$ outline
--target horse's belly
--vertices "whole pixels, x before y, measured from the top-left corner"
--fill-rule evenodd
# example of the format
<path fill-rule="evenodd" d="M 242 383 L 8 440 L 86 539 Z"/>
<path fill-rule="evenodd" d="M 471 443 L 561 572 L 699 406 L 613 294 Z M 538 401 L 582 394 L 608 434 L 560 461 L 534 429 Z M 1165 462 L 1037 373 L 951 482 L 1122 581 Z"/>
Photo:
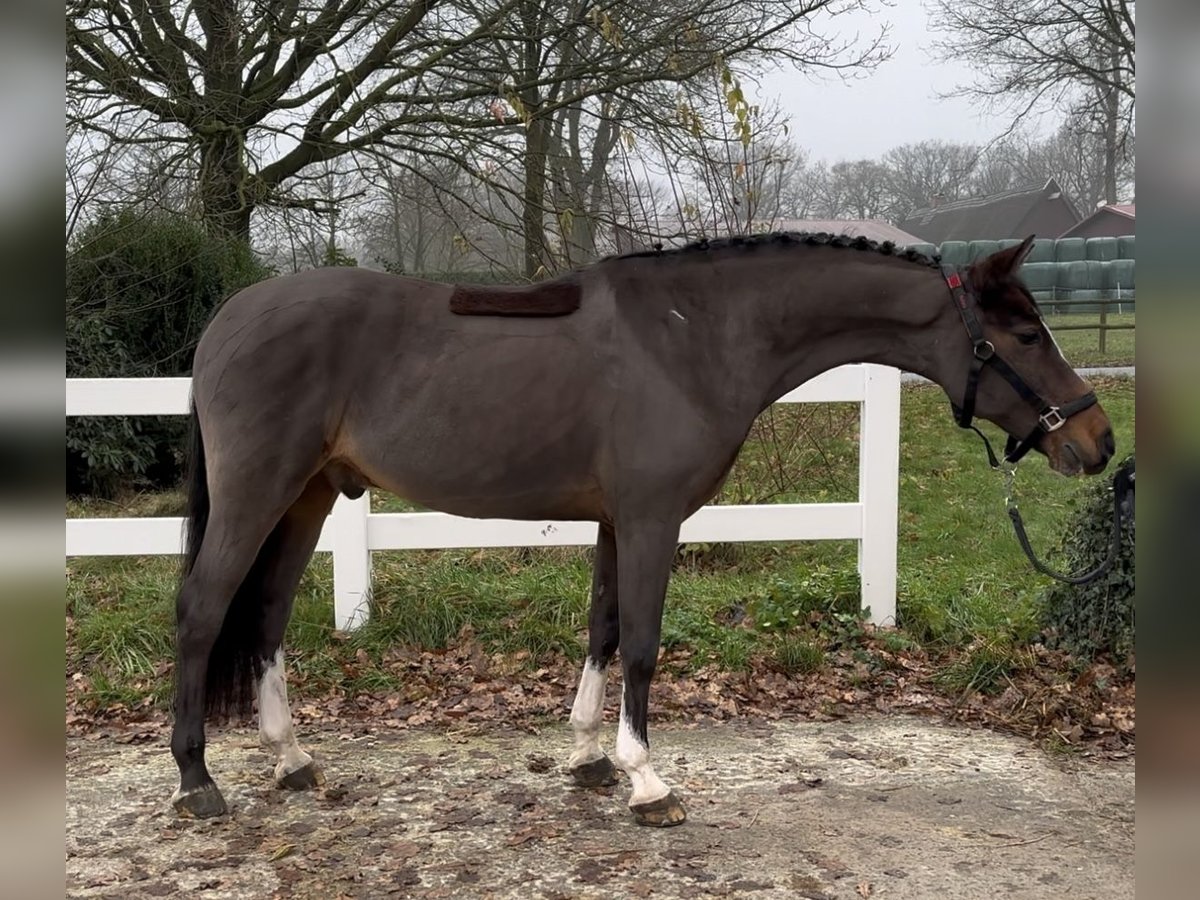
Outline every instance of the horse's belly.
<path fill-rule="evenodd" d="M 596 471 L 599 449 L 611 417 L 612 393 L 606 382 L 606 369 L 596 349 L 569 333 L 558 333 L 537 322 L 491 323 L 466 319 L 460 329 L 409 333 L 405 349 L 370 367 L 348 409 L 339 442 L 340 450 L 372 483 L 429 508 L 466 516 L 517 518 L 598 518 L 602 515 Z"/>
<path fill-rule="evenodd" d="M 536 405 L 490 406 L 463 404 L 437 413 L 399 415 L 390 426 L 346 436 L 347 458 L 371 483 L 428 508 L 471 517 L 531 519 L 604 519 L 597 474 L 599 432 L 577 408 L 540 408 Z"/>
<path fill-rule="evenodd" d="M 443 465 L 430 465 L 428 460 L 416 459 L 402 460 L 391 456 L 382 465 L 374 465 L 368 460 L 360 466 L 370 483 L 427 508 L 462 516 L 481 518 L 546 519 L 574 519 L 597 520 L 604 518 L 599 488 L 584 466 L 568 465 L 560 458 L 533 459 L 509 460 L 493 457 L 476 461 L 463 459 L 456 451 L 445 453 Z"/>

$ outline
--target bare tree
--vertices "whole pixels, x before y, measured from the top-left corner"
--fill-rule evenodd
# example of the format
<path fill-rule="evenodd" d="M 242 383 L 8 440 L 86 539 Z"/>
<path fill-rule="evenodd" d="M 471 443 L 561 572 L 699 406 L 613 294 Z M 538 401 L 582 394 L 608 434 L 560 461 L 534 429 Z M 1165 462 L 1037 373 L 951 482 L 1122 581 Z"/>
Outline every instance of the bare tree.
<path fill-rule="evenodd" d="M 336 160 L 316 167 L 307 180 L 306 190 L 314 201 L 311 206 L 288 205 L 264 207 L 260 210 L 255 227 L 259 256 L 276 270 L 293 272 L 319 266 L 356 264 L 355 245 L 356 206 L 362 202 L 368 187 L 353 167 L 341 167 Z"/>
<path fill-rule="evenodd" d="M 829 197 L 836 200 L 836 206 L 830 209 L 830 216 L 834 218 L 871 219 L 884 217 L 893 205 L 890 173 L 884 165 L 874 160 L 863 159 L 836 163 L 829 168 Z"/>
<path fill-rule="evenodd" d="M 252 211 L 261 204 L 309 202 L 288 194 L 287 183 L 307 168 L 374 145 L 408 121 L 403 115 L 379 116 L 379 109 L 402 99 L 400 93 L 417 87 L 413 72 L 424 72 L 493 25 L 507 4 L 500 3 L 480 20 L 433 16 L 437 2 L 394 3 L 387 0 L 343 0 L 314 4 L 298 0 L 194 0 L 188 4 L 159 0 L 68 0 L 66 33 L 67 85 L 80 107 L 76 120 L 80 126 L 123 143 L 132 140 L 130 129 L 154 123 L 153 132 L 141 139 L 187 145 L 198 166 L 198 192 L 206 220 L 230 234 L 248 238 Z"/>
<path fill-rule="evenodd" d="M 65 155 L 66 238 L 69 246 L 74 235 L 98 215 L 113 207 L 134 207 L 147 211 L 162 210 L 178 213 L 193 211 L 195 204 L 193 180 L 178 178 L 179 172 L 187 168 L 187 153 L 171 142 L 133 140 L 126 143 L 117 143 L 79 127 L 68 114 Z"/>
<path fill-rule="evenodd" d="M 817 200 L 813 174 L 814 169 L 808 151 L 793 142 L 788 142 L 781 152 L 783 159 L 778 176 L 778 191 L 775 201 L 775 214 L 780 218 L 806 219 L 815 215 Z"/>
<path fill-rule="evenodd" d="M 1117 200 L 1117 172 L 1132 129 L 1135 94 L 1135 25 L 1134 0 L 927 0 L 931 29 L 945 36 L 933 46 L 943 58 L 969 62 L 976 73 L 976 80 L 960 89 L 1011 115 L 1014 129 L 1032 114 L 1049 109 L 1072 112 L 1077 120 L 1082 105 L 1093 110 L 1099 122 L 1105 165 L 1105 199 L 1111 203 Z"/>
<path fill-rule="evenodd" d="M 884 217 L 892 205 L 889 172 L 879 161 L 868 159 L 838 161 L 831 165 L 822 160 L 798 170 L 790 190 L 796 204 L 803 207 L 801 215 L 827 219 L 870 219 Z"/>
<path fill-rule="evenodd" d="M 351 217 L 351 223 L 365 259 L 394 272 L 428 273 L 452 269 L 461 263 L 464 256 L 464 222 L 472 218 L 460 196 L 467 188 L 465 175 L 458 166 L 439 159 L 422 159 L 407 153 L 390 160 L 380 159 L 375 167 L 365 174 L 367 198 Z"/>
<path fill-rule="evenodd" d="M 973 196 L 986 196 L 1036 184 L 1041 187 L 1046 181 L 1040 173 L 1030 174 L 1027 162 L 1027 154 L 1030 143 L 1023 134 L 1011 134 L 981 149 L 976 165 L 970 175 L 969 194 Z"/>
<path fill-rule="evenodd" d="M 813 31 L 812 19 L 859 7 L 867 0 L 667 0 L 652 5 L 630 0 L 554 2 L 543 0 L 195 0 L 68 0 L 66 51 L 73 126 L 122 144 L 134 141 L 170 143 L 184 150 L 196 172 L 196 192 L 206 221 L 239 237 L 248 237 L 253 211 L 267 205 L 327 212 L 319 191 L 308 189 L 324 164 L 346 156 L 361 168 L 372 155 L 425 154 L 450 157 L 474 177 L 489 164 L 519 162 L 521 222 L 527 276 L 545 266 L 546 227 L 560 201 L 585 214 L 594 207 L 599 163 L 614 145 L 615 127 L 641 86 L 685 83 L 722 62 L 753 58 L 833 70 L 871 64 L 883 56 L 882 42 L 831 41 Z"/>
<path fill-rule="evenodd" d="M 928 206 L 937 199 L 944 201 L 959 200 L 978 192 L 971 180 L 980 156 L 980 149 L 977 145 L 939 140 L 928 140 L 897 146 L 884 155 L 883 161 L 888 170 L 894 202 L 890 212 L 892 220 L 898 220 L 914 210 Z"/>
<path fill-rule="evenodd" d="M 886 56 L 882 34 L 862 45 L 817 33 L 815 22 L 861 5 L 863 0 L 675 0 L 649 4 L 639 0 L 612 0 L 598 6 L 581 0 L 566 7 L 554 0 L 520 0 L 487 50 L 474 64 L 483 77 L 500 81 L 502 99 L 524 126 L 507 136 L 516 147 L 523 180 L 521 202 L 525 273 L 528 277 L 564 262 L 574 264 L 594 256 L 597 221 L 612 190 L 606 182 L 608 167 L 623 141 L 629 146 L 640 137 L 655 146 L 665 134 L 684 134 L 690 126 L 676 115 L 680 105 L 692 103 L 698 93 L 725 102 L 725 91 L 706 87 L 738 65 L 757 65 L 766 59 L 810 70 L 852 70 L 872 66 Z"/>
<path fill-rule="evenodd" d="M 1084 215 L 1101 203 L 1110 202 L 1110 173 L 1103 149 L 1103 137 L 1087 127 L 1086 122 L 1068 120 L 1055 134 L 1045 140 L 1028 142 L 1019 160 L 1028 181 L 1042 181 L 1053 176 Z M 1131 191 L 1133 180 L 1133 161 L 1131 151 L 1128 156 L 1121 158 L 1115 172 L 1118 198 L 1123 191 Z"/>
<path fill-rule="evenodd" d="M 776 105 L 750 105 L 746 100 L 736 77 L 727 71 L 718 74 L 715 93 L 721 99 L 706 123 L 693 105 L 681 104 L 676 111 L 693 117 L 688 129 L 658 135 L 660 153 L 675 163 L 662 169 L 673 181 L 672 187 L 676 202 L 675 214 L 689 237 L 752 233 L 771 229 L 778 215 L 791 147 L 783 140 L 784 118 Z"/>

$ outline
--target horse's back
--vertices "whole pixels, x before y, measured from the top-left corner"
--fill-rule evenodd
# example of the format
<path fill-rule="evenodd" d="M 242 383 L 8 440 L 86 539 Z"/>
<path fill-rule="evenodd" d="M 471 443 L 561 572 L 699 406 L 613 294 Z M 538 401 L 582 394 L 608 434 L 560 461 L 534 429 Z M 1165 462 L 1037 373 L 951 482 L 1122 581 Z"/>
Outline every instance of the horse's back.
<path fill-rule="evenodd" d="M 273 453 L 292 442 L 300 453 L 357 473 L 364 484 L 375 484 L 431 507 L 464 514 L 544 517 L 561 509 L 580 515 L 590 512 L 591 477 L 611 396 L 611 366 L 601 309 L 586 307 L 569 316 L 518 318 L 455 315 L 448 306 L 453 286 L 355 269 L 325 269 L 264 281 L 231 298 L 214 319 L 197 349 L 194 388 L 206 436 L 247 453 Z"/>
<path fill-rule="evenodd" d="M 409 314 L 414 306 L 445 306 L 451 286 L 351 267 L 330 267 L 270 278 L 242 289 L 224 302 L 206 328 L 196 351 L 196 368 L 227 363 L 240 354 L 257 352 L 259 342 L 278 342 L 285 332 L 292 338 L 312 337 L 323 342 L 334 342 L 352 336 L 357 324 L 380 318 L 395 318 Z"/>
<path fill-rule="evenodd" d="M 361 381 L 366 343 L 378 348 L 381 334 L 399 331 L 410 307 L 436 305 L 439 286 L 356 268 L 327 268 L 274 278 L 252 285 L 230 297 L 215 314 L 198 343 L 194 359 L 193 395 L 206 441 L 242 457 L 268 452 L 280 442 L 301 442 L 306 448 L 328 446 L 351 393 Z"/>

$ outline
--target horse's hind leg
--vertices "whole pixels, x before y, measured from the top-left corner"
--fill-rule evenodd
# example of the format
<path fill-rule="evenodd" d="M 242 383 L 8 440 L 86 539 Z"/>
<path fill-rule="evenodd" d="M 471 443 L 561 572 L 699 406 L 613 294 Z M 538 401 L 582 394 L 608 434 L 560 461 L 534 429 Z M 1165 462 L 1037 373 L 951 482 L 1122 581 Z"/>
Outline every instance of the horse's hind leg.
<path fill-rule="evenodd" d="M 275 510 L 265 510 L 249 500 L 227 503 L 216 497 L 196 560 L 183 582 L 177 601 L 175 721 L 170 746 L 180 772 L 180 784 L 171 800 L 178 813 L 201 818 L 225 814 L 226 805 L 205 764 L 205 718 L 207 705 L 213 700 L 211 678 L 214 674 L 228 689 L 228 695 L 219 699 L 237 709 L 247 698 L 239 696 L 239 686 L 246 677 L 237 658 L 210 660 L 220 636 L 233 646 L 244 637 L 236 632 L 241 620 L 228 613 L 256 559 L 260 547 L 279 515 Z"/>
<path fill-rule="evenodd" d="M 572 708 L 570 719 L 576 743 L 568 765 L 576 785 L 591 789 L 616 783 L 616 768 L 600 748 L 599 732 L 602 721 L 605 690 L 609 662 L 617 649 L 620 633 L 618 609 L 616 544 L 611 526 L 600 525 L 594 567 L 589 625 L 589 646 L 578 690 Z"/>
<path fill-rule="evenodd" d="M 283 638 L 292 609 L 296 589 L 314 550 L 323 525 L 337 494 L 322 474 L 309 483 L 300 499 L 292 506 L 272 532 L 259 557 L 255 572 L 261 586 L 263 624 L 258 652 L 262 663 L 262 674 L 257 685 L 260 740 L 276 757 L 274 776 L 278 786 L 296 790 L 312 788 L 324 784 L 324 776 L 310 755 L 300 748 L 295 736 L 287 695 Z"/>
<path fill-rule="evenodd" d="M 259 707 L 260 739 L 264 747 L 273 752 L 276 758 L 274 777 L 277 786 L 293 790 L 304 790 L 324 785 L 325 778 L 320 768 L 310 755 L 300 747 L 294 732 L 287 694 L 284 651 L 281 644 L 270 659 L 264 661 L 263 674 L 259 681 L 257 690 Z"/>

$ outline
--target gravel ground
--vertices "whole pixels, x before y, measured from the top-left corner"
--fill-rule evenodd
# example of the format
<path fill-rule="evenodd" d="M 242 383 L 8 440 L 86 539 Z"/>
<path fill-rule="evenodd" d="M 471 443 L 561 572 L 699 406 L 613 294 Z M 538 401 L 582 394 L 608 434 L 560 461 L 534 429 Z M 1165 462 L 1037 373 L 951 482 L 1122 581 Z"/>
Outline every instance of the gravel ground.
<path fill-rule="evenodd" d="M 1128 898 L 1134 895 L 1134 766 L 1131 760 L 1103 761 L 1046 755 L 1023 740 L 908 716 L 839 721 L 651 727 L 656 766 L 688 807 L 689 822 L 664 831 L 635 826 L 626 808 L 628 783 L 593 793 L 572 788 L 563 766 L 570 742 L 566 727 L 532 733 L 492 730 L 451 733 L 414 730 L 356 736 L 331 730 L 301 735 L 329 776 L 325 788 L 313 793 L 284 793 L 270 786 L 271 762 L 249 729 L 214 732 L 209 743 L 210 766 L 233 811 L 225 820 L 178 820 L 166 802 L 175 784 L 175 767 L 161 738 L 145 745 L 69 738 L 66 749 L 66 896 L 140 898 L 187 894 L 204 898 L 347 897 L 550 898 L 746 896 L 756 898 L 1050 898 Z"/>

